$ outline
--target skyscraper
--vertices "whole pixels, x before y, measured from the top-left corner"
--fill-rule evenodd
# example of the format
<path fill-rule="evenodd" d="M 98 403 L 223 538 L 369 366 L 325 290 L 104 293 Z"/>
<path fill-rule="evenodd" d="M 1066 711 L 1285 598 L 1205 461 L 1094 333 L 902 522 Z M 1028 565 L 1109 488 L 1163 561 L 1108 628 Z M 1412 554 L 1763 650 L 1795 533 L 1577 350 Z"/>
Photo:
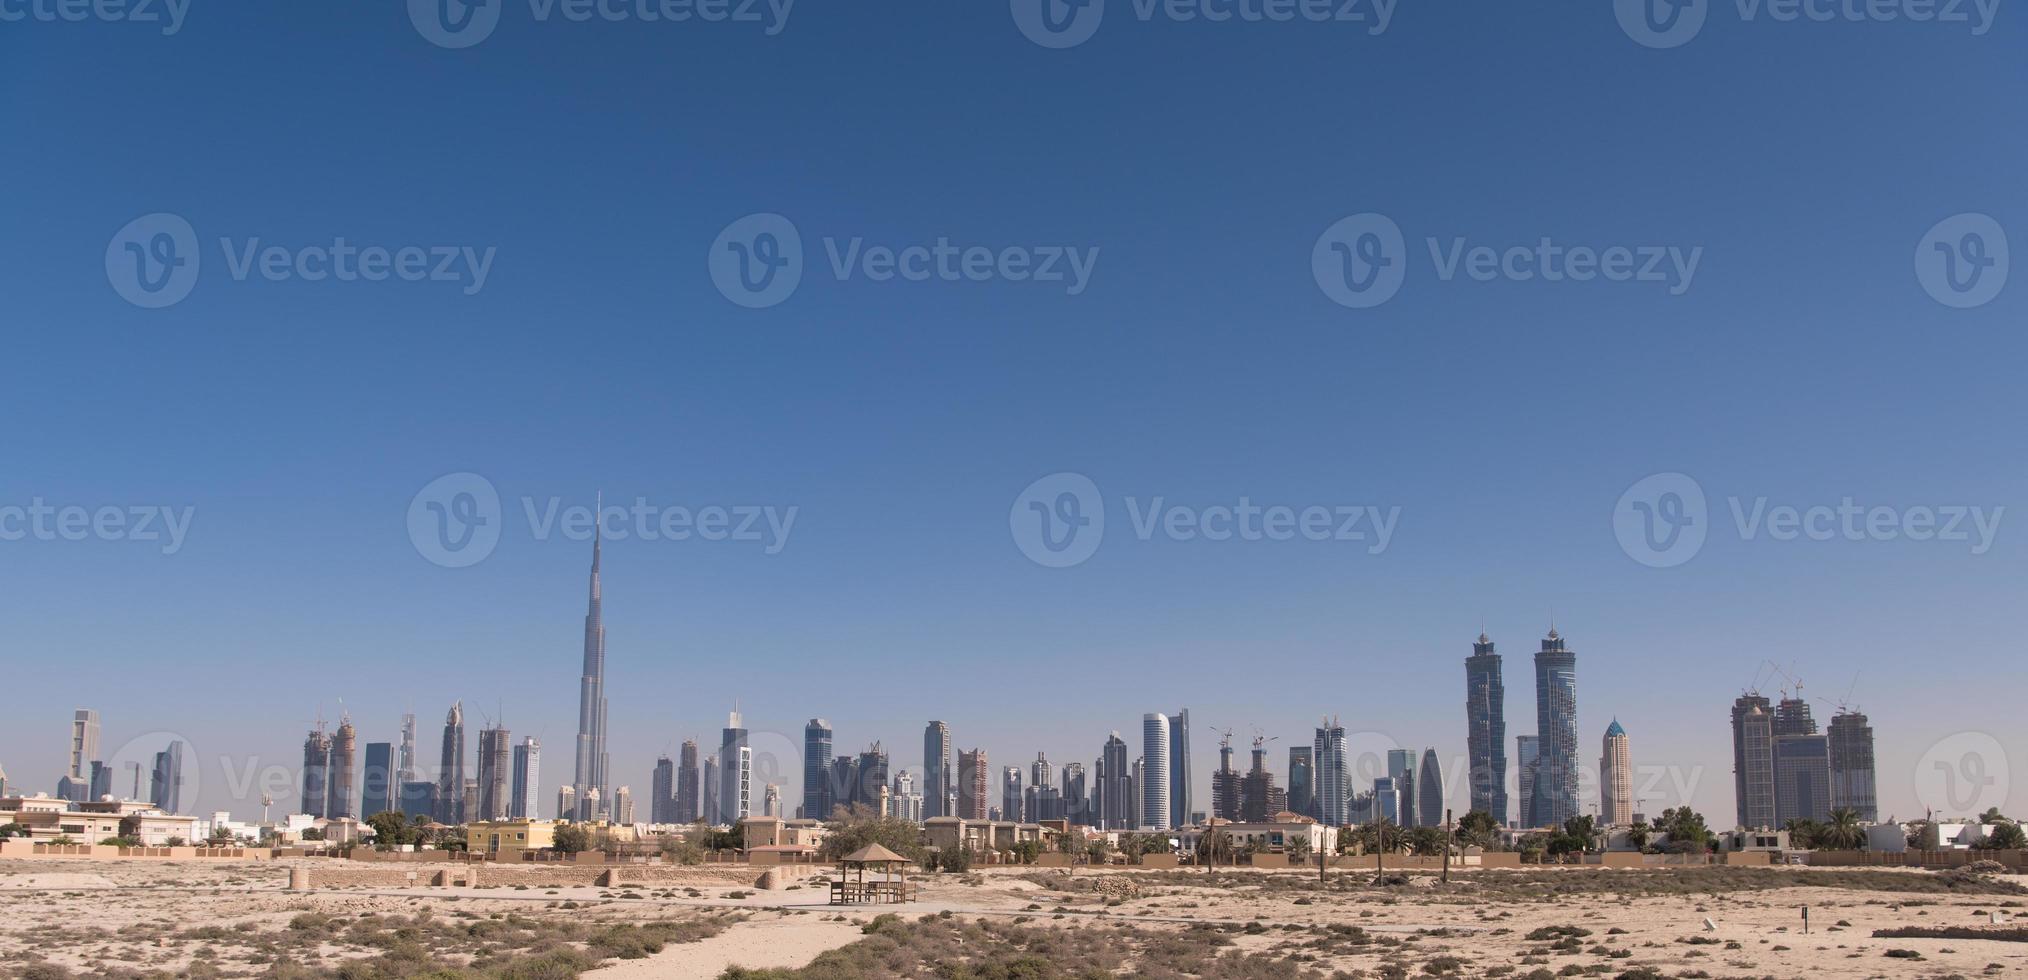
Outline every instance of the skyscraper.
<path fill-rule="evenodd" d="M 330 742 L 329 788 L 327 794 L 327 816 L 333 819 L 359 817 L 353 793 L 356 785 L 356 731 L 348 716 L 341 716 L 341 722 Z"/>
<path fill-rule="evenodd" d="M 1776 737 L 1787 735 L 1811 735 L 1818 734 L 1818 728 L 1808 703 L 1799 697 L 1785 697 L 1776 707 L 1773 725 L 1773 733 Z"/>
<path fill-rule="evenodd" d="M 538 797 L 540 777 L 540 741 L 532 736 L 525 736 L 521 743 L 514 747 L 512 781 L 510 791 L 510 817 L 516 819 L 537 819 L 539 815 Z"/>
<path fill-rule="evenodd" d="M 361 816 L 369 818 L 380 813 L 397 810 L 395 795 L 398 791 L 398 782 L 393 763 L 393 744 L 385 742 L 370 742 L 365 745 L 363 776 Z"/>
<path fill-rule="evenodd" d="M 813 718 L 805 726 L 801 815 L 805 819 L 828 820 L 837 804 L 830 778 L 830 767 L 833 749 L 834 733 L 829 723 L 822 718 Z"/>
<path fill-rule="evenodd" d="M 398 765 L 395 778 L 398 783 L 418 780 L 417 759 L 417 726 L 415 714 L 411 711 L 403 715 L 400 738 Z"/>
<path fill-rule="evenodd" d="M 717 755 L 712 755 L 705 758 L 701 774 L 702 797 L 701 806 L 701 819 L 713 825 L 717 824 L 722 816 L 722 808 L 719 802 L 719 795 L 722 788 L 721 769 Z"/>
<path fill-rule="evenodd" d="M 1373 792 L 1372 819 L 1376 821 L 1384 820 L 1400 827 L 1403 818 L 1402 791 L 1393 777 L 1376 778 Z"/>
<path fill-rule="evenodd" d="M 1317 820 L 1328 826 L 1341 827 L 1353 822 L 1351 805 L 1354 794 L 1345 728 L 1334 718 L 1330 718 L 1316 729 L 1313 747 L 1316 769 L 1316 800 Z"/>
<path fill-rule="evenodd" d="M 781 818 L 781 804 L 780 789 L 778 785 L 773 783 L 767 783 L 763 796 L 762 815 L 767 817 Z"/>
<path fill-rule="evenodd" d="M 1019 823 L 1024 821 L 1023 777 L 1020 768 L 1015 766 L 1008 766 L 1003 769 L 1001 788 L 1001 801 L 1002 820 Z"/>
<path fill-rule="evenodd" d="M 578 806 L 584 820 L 595 820 L 603 815 L 590 809 L 591 790 L 597 789 L 596 798 L 602 802 L 609 798 L 607 740 L 607 700 L 604 694 L 606 645 L 602 614 L 602 593 L 600 576 L 602 540 L 602 493 L 595 504 L 594 553 L 590 572 L 588 610 L 585 618 L 579 716 L 573 785 Z"/>
<path fill-rule="evenodd" d="M 634 802 L 629 786 L 619 786 L 613 792 L 613 798 L 609 810 L 613 822 L 623 826 L 632 826 L 635 822 Z"/>
<path fill-rule="evenodd" d="M 1120 830 L 1130 827 L 1130 814 L 1138 812 L 1139 803 L 1130 790 L 1131 770 L 1127 746 L 1119 732 L 1113 731 L 1104 745 L 1097 769 L 1099 829 Z"/>
<path fill-rule="evenodd" d="M 1267 752 L 1263 741 L 1257 738 L 1251 753 L 1251 767 L 1240 783 L 1240 818 L 1244 823 L 1267 823 L 1287 809 L 1286 792 L 1278 787 L 1266 764 Z"/>
<path fill-rule="evenodd" d="M 1828 821 L 1831 810 L 1831 771 L 1828 739 L 1823 734 L 1777 734 L 1774 738 L 1774 759 L 1776 826 L 1786 826 L 1793 820 Z"/>
<path fill-rule="evenodd" d="M 1170 769 L 1170 731 L 1168 718 L 1160 713 L 1147 713 L 1143 719 L 1143 770 L 1140 790 L 1142 802 L 1140 826 L 1150 830 L 1167 830 L 1173 826 L 1169 783 Z"/>
<path fill-rule="evenodd" d="M 1877 799 L 1873 733 L 1866 715 L 1853 711 L 1841 711 L 1833 719 L 1828 728 L 1832 786 L 1831 791 L 1833 809 L 1852 809 L 1860 821 L 1870 823 L 1879 820 Z"/>
<path fill-rule="evenodd" d="M 1769 699 L 1756 693 L 1746 693 L 1736 700 L 1731 712 L 1735 757 L 1735 784 L 1738 827 L 1745 829 L 1776 829 L 1775 782 L 1773 760 L 1773 718 Z"/>
<path fill-rule="evenodd" d="M 1538 765 L 1533 789 L 1536 795 L 1535 823 L 1540 826 L 1560 826 L 1577 815 L 1578 759 L 1576 688 L 1576 656 L 1552 627 L 1536 658 Z"/>
<path fill-rule="evenodd" d="M 854 805 L 866 807 L 880 813 L 880 792 L 888 786 L 890 769 L 889 758 L 881 743 L 876 741 L 866 750 L 860 753 L 853 767 L 853 778 L 849 786 L 850 801 Z"/>
<path fill-rule="evenodd" d="M 562 821 L 573 821 L 577 819 L 579 808 L 574 787 L 567 785 L 559 787 L 557 798 L 555 819 Z"/>
<path fill-rule="evenodd" d="M 1629 740 L 1625 730 L 1615 717 L 1604 737 L 1600 768 L 1601 805 L 1600 816 L 1605 827 L 1632 825 L 1634 812 L 1633 783 Z"/>
<path fill-rule="evenodd" d="M 675 803 L 675 762 L 665 754 L 658 758 L 651 781 L 650 824 L 667 824 L 675 822 L 673 818 Z"/>
<path fill-rule="evenodd" d="M 1439 827 L 1443 825 L 1445 816 L 1446 790 L 1439 760 L 1434 748 L 1425 748 L 1415 785 L 1417 794 L 1416 814 L 1418 825 L 1422 827 Z"/>
<path fill-rule="evenodd" d="M 467 814 L 467 820 L 499 821 L 508 818 L 510 807 L 511 754 L 511 733 L 502 726 L 480 730 L 477 763 L 478 805 L 477 814 Z"/>
<path fill-rule="evenodd" d="M 925 818 L 954 815 L 945 812 L 946 798 L 951 793 L 951 758 L 952 746 L 949 726 L 945 722 L 932 720 L 927 724 L 924 737 L 923 790 Z"/>
<path fill-rule="evenodd" d="M 1538 737 L 1531 735 L 1516 736 L 1516 761 L 1518 769 L 1518 785 L 1521 813 L 1519 824 L 1523 827 L 1532 829 L 1544 826 L 1544 822 L 1538 818 L 1536 785 L 1540 759 Z"/>
<path fill-rule="evenodd" d="M 676 778 L 674 822 L 687 824 L 695 822 L 701 815 L 699 795 L 699 748 L 695 740 L 687 740 L 682 744 L 679 754 Z"/>
<path fill-rule="evenodd" d="M 1190 750 L 1190 718 L 1189 709 L 1181 709 L 1171 718 L 1168 775 L 1170 801 L 1169 810 L 1172 826 L 1187 826 L 1190 822 L 1192 805 L 1191 780 L 1192 768 Z"/>
<path fill-rule="evenodd" d="M 1500 825 L 1505 825 L 1510 818 L 1506 784 L 1508 763 L 1505 747 L 1504 690 L 1502 661 L 1489 637 L 1483 632 L 1473 646 L 1473 655 L 1466 660 L 1467 688 L 1468 756 L 1471 810 L 1490 813 Z"/>
<path fill-rule="evenodd" d="M 183 782 L 181 765 L 184 746 L 180 739 L 169 742 L 165 749 L 155 755 L 150 798 L 150 803 L 165 814 L 181 814 L 181 795 Z"/>
<path fill-rule="evenodd" d="M 87 779 L 89 762 L 98 759 L 101 730 L 100 716 L 95 709 L 77 708 L 74 713 L 71 729 L 68 775 L 81 780 Z"/>
<path fill-rule="evenodd" d="M 1420 826 L 1416 811 L 1418 801 L 1415 788 L 1417 755 L 1412 749 L 1394 749 L 1387 752 L 1386 759 L 1388 774 L 1392 787 L 1399 793 L 1399 808 L 1394 818 L 1402 827 Z"/>
<path fill-rule="evenodd" d="M 1314 746 L 1290 746 L 1288 769 L 1288 809 L 1298 814 L 1316 818 L 1316 801 L 1314 775 Z"/>
<path fill-rule="evenodd" d="M 461 701 L 455 703 L 447 715 L 442 738 L 439 772 L 438 812 L 436 820 L 447 825 L 457 826 L 467 822 L 464 804 L 465 766 L 465 732 Z"/>
<path fill-rule="evenodd" d="M 1064 819 L 1074 825 L 1083 826 L 1095 826 L 1096 822 L 1089 806 L 1086 770 L 1082 763 L 1073 762 L 1065 765 L 1061 772 L 1061 781 Z"/>
<path fill-rule="evenodd" d="M 988 818 L 989 796 L 988 756 L 985 750 L 979 749 L 968 752 L 960 752 L 958 758 L 958 817 L 968 820 L 984 820 Z"/>
<path fill-rule="evenodd" d="M 111 767 L 102 761 L 95 760 L 90 763 L 89 791 L 88 799 L 96 801 L 112 794 L 111 780 L 113 773 Z M 129 763 L 129 768 L 138 770 L 139 762 Z M 138 785 L 138 774 L 135 779 Z M 140 796 L 137 790 L 135 797 Z"/>
<path fill-rule="evenodd" d="M 301 813 L 320 819 L 327 817 L 327 799 L 329 790 L 330 740 L 320 726 L 308 733 L 305 743 L 301 775 Z"/>
<path fill-rule="evenodd" d="M 1235 822 L 1240 820 L 1241 783 L 1244 774 L 1233 766 L 1233 749 L 1228 735 L 1220 744 L 1218 769 L 1214 771 L 1211 782 L 1212 800 L 1212 816 L 1218 819 Z"/>
<path fill-rule="evenodd" d="M 719 759 L 721 767 L 719 793 L 719 814 L 716 822 L 730 825 L 752 815 L 751 759 L 747 731 L 743 726 L 741 713 L 736 709 L 729 713 L 727 725 L 722 731 Z"/>

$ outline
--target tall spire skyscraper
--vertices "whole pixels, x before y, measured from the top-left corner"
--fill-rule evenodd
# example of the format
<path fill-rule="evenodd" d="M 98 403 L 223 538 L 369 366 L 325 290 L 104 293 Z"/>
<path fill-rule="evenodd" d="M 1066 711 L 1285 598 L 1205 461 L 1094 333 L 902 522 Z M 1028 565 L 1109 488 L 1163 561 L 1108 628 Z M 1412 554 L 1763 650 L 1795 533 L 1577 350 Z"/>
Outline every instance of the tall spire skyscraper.
<path fill-rule="evenodd" d="M 589 601 L 585 624 L 579 719 L 573 788 L 583 819 L 597 819 L 603 816 L 590 808 L 602 805 L 610 797 L 607 784 L 607 704 L 604 692 L 605 658 L 605 632 L 603 624 L 600 573 L 602 540 L 601 493 L 594 510 L 595 523 L 594 552 L 589 581 Z M 595 798 L 589 793 L 594 789 L 599 790 Z"/>

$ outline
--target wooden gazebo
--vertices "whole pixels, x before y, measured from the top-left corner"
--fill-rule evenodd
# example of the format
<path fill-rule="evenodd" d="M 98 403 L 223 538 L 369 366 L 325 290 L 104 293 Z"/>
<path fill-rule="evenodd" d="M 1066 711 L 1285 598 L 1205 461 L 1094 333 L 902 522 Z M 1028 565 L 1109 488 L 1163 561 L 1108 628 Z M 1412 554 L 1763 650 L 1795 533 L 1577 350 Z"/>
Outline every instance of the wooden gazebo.
<path fill-rule="evenodd" d="M 906 869 L 910 860 L 876 843 L 874 843 L 840 859 L 840 874 L 831 884 L 831 905 L 879 904 L 897 904 L 914 901 L 916 892 L 907 880 Z M 869 881 L 866 874 L 869 867 L 879 873 L 879 878 Z"/>

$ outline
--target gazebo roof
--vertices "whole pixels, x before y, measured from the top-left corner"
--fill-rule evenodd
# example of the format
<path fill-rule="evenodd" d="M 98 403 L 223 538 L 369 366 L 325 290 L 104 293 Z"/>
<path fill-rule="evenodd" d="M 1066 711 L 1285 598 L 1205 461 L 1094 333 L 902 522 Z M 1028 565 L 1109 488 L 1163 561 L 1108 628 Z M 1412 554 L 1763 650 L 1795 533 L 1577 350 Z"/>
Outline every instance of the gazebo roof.
<path fill-rule="evenodd" d="M 907 864 L 909 859 L 892 851 L 875 842 L 841 859 L 841 863 L 854 864 Z"/>

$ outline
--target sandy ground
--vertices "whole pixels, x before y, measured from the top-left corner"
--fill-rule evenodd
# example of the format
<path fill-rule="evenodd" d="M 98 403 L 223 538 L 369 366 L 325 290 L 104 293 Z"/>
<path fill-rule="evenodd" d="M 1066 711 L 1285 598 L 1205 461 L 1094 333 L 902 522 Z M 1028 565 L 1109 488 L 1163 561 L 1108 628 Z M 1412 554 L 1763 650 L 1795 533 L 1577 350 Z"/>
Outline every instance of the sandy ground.
<path fill-rule="evenodd" d="M 911 917 L 942 912 L 1057 928 L 1121 924 L 1163 931 L 1208 922 L 1251 927 L 1233 938 L 1242 950 L 1288 955 L 1317 936 L 1306 927 L 1353 925 L 1390 939 L 1379 947 L 1321 953 L 1313 968 L 1374 971 L 1392 961 L 1414 968 L 1440 955 L 1462 958 L 1471 977 L 1497 966 L 1617 974 L 1645 965 L 1669 976 L 1852 977 L 1922 980 L 1947 977 L 2028 976 L 2028 944 L 1980 939 L 1873 939 L 1872 930 L 1902 926 L 1981 926 L 1996 912 L 2028 925 L 2028 896 L 1916 893 L 1868 888 L 1820 887 L 1832 872 L 1784 871 L 1780 888 L 1649 895 L 1619 893 L 1606 877 L 1580 893 L 1550 898 L 1460 873 L 1452 886 L 1370 887 L 1367 873 L 1335 872 L 1346 887 L 1318 891 L 1305 872 L 1252 872 L 1201 880 L 1196 874 L 1082 870 L 1075 873 L 1001 870 L 928 880 L 923 901 L 901 910 Z M 749 892 L 752 871 L 703 867 L 676 880 L 611 888 L 530 886 L 507 872 L 487 875 L 484 888 L 396 888 L 357 886 L 289 893 L 287 864 L 113 863 L 52 860 L 0 862 L 0 977 L 38 960 L 90 975 L 122 969 L 180 969 L 203 957 L 224 976 L 258 976 L 265 968 L 218 952 L 202 937 L 175 934 L 199 926 L 286 937 L 291 919 L 310 911 L 357 918 L 362 912 L 411 915 L 424 908 L 462 921 L 513 917 L 603 923 L 685 920 L 738 911 L 749 918 L 710 938 L 667 948 L 647 959 L 614 961 L 594 974 L 603 980 L 717 976 L 726 966 L 793 967 L 860 938 L 859 925 L 889 908 L 851 910 L 842 922 L 814 881 L 785 891 Z M 1554 951 L 1528 933 L 1548 926 L 1589 930 L 1577 949 Z M 327 970 L 378 951 L 332 945 L 314 951 L 307 964 Z M 1921 958 L 1889 958 L 1889 949 L 1913 951 Z M 1811 909 L 1811 933 L 1803 934 L 1802 908 Z"/>

